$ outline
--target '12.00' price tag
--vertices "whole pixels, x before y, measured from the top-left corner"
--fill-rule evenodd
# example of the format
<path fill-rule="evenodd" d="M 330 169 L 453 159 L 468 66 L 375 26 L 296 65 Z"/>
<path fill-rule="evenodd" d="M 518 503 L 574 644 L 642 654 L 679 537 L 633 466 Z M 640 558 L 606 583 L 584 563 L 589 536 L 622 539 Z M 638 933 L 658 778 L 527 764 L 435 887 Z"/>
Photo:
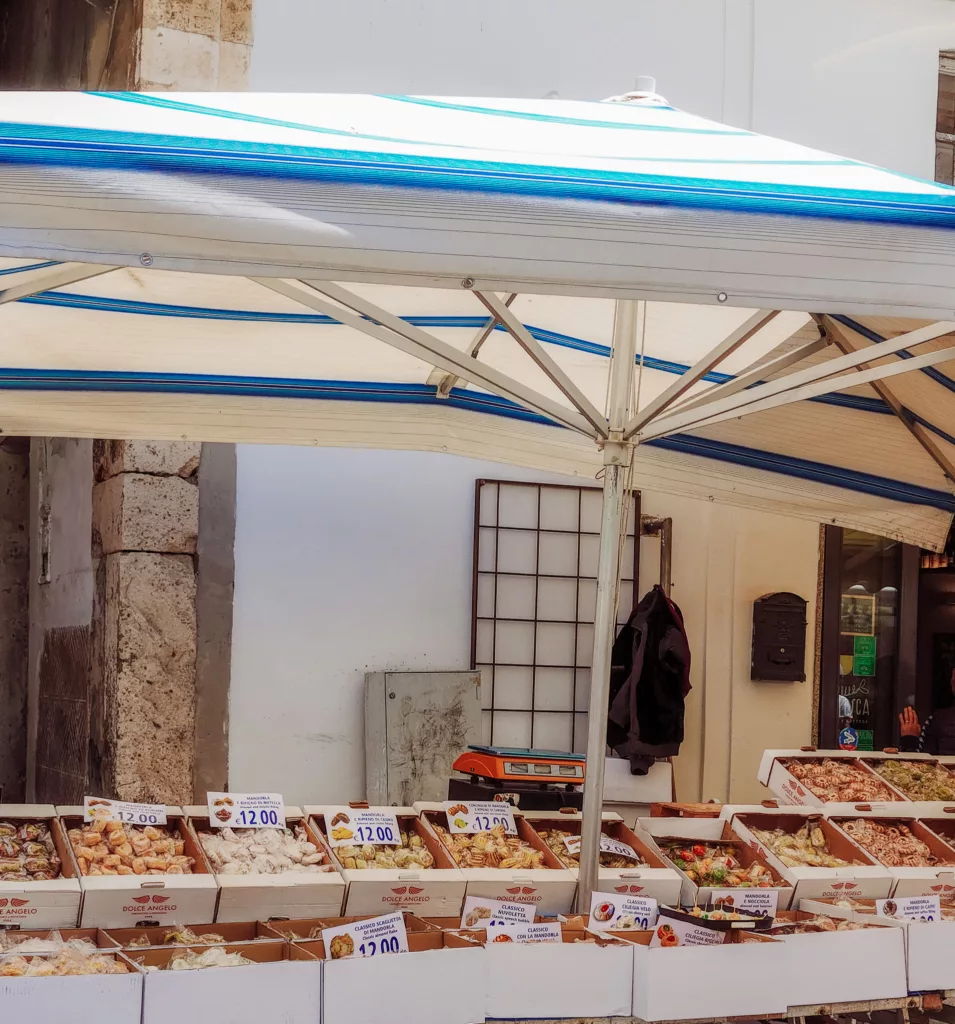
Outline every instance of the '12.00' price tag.
<path fill-rule="evenodd" d="M 119 821 L 140 826 L 165 824 L 167 820 L 165 805 L 145 804 L 91 797 L 84 797 L 84 821 L 89 822 L 98 820 L 111 821 Z"/>
<path fill-rule="evenodd" d="M 402 912 L 322 930 L 321 936 L 324 943 L 327 957 L 331 959 L 371 956 L 409 951 L 407 935 Z"/>
<path fill-rule="evenodd" d="M 599 846 L 601 852 L 622 857 L 638 862 L 640 858 L 633 848 L 601 832 Z M 574 856 L 579 856 L 581 841 L 581 836 L 564 836 L 563 841 L 568 853 Z"/>
<path fill-rule="evenodd" d="M 474 802 L 459 802 L 449 801 L 444 803 L 450 833 L 472 833 L 490 831 L 501 824 L 506 834 L 517 835 L 517 830 L 511 805 L 502 801 Z"/>
<path fill-rule="evenodd" d="M 230 827 L 236 828 L 285 827 L 284 803 L 282 795 L 265 793 L 249 794 L 209 792 L 207 797 L 210 825 L 217 828 Z"/>
<path fill-rule="evenodd" d="M 399 827 L 395 813 L 389 810 L 365 809 L 356 809 L 348 807 L 333 807 L 326 810 L 325 819 L 329 844 L 333 848 L 345 845 L 373 844 L 378 845 L 400 845 L 401 841 Z"/>

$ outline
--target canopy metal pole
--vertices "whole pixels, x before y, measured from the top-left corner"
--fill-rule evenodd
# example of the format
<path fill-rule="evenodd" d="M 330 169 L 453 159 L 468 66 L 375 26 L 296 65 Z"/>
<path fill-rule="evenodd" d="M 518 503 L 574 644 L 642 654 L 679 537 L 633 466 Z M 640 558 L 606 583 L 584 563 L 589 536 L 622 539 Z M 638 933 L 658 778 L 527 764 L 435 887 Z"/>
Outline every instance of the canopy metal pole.
<path fill-rule="evenodd" d="M 597 888 L 605 768 L 606 734 L 612 648 L 615 632 L 615 597 L 619 571 L 619 539 L 628 467 L 633 454 L 633 445 L 622 437 L 631 412 L 637 339 L 645 312 L 645 303 L 632 300 L 617 300 L 615 312 L 608 415 L 609 439 L 604 444 L 604 471 L 602 511 L 597 574 L 597 586 L 588 729 L 588 736 L 577 908 L 578 913 L 589 913 L 592 892 Z"/>

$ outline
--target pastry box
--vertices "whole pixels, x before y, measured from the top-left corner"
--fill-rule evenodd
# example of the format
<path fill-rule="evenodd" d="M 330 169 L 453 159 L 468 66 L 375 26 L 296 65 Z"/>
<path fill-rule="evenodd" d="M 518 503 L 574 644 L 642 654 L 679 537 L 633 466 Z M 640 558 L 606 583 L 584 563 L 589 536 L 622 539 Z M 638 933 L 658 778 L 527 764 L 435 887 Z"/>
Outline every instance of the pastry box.
<path fill-rule="evenodd" d="M 616 866 L 601 865 L 599 869 L 597 889 L 603 892 L 634 895 L 655 899 L 662 904 L 677 904 L 680 897 L 682 879 L 675 869 L 666 865 L 660 855 L 635 834 L 617 815 L 605 816 L 601 826 L 602 860 L 613 860 Z M 565 840 L 554 833 L 570 833 L 572 837 L 580 837 L 583 817 L 578 813 L 571 814 L 524 816 L 533 829 L 576 879 L 580 873 L 576 855 L 577 844 L 572 842 L 569 850 Z M 636 853 L 641 860 L 628 860 L 630 850 Z"/>
<path fill-rule="evenodd" d="M 132 861 L 145 873 L 129 873 L 117 875 L 83 875 L 78 861 L 86 849 L 100 849 L 87 845 L 84 836 L 92 835 L 95 828 L 116 828 L 117 836 L 122 830 L 117 822 L 84 823 L 82 808 L 60 808 L 60 820 L 67 837 L 77 837 L 77 846 L 71 846 L 70 855 L 80 881 L 82 896 L 80 924 L 84 927 L 118 928 L 150 923 L 212 920 L 215 914 L 218 889 L 216 882 L 180 808 L 167 808 L 167 825 L 155 827 L 171 837 L 180 856 L 192 859 L 191 873 L 149 874 L 150 858 L 141 855 L 130 845 Z M 109 855 L 100 861 L 88 861 L 91 866 L 125 859 L 122 846 L 114 848 L 108 838 L 112 833 L 103 831 L 100 845 L 109 847 Z M 136 840 L 145 840 L 155 834 L 148 827 L 136 829 Z"/>
<path fill-rule="evenodd" d="M 486 931 L 467 932 L 486 944 L 487 982 L 486 1010 L 488 1018 L 522 1019 L 631 1017 L 632 1010 L 633 976 L 633 947 L 612 936 L 590 932 L 577 920 L 560 924 L 562 941 L 541 943 L 486 942 Z"/>
<path fill-rule="evenodd" d="M 851 839 L 856 846 L 869 854 L 886 869 L 892 880 L 892 888 L 888 895 L 901 897 L 943 895 L 945 885 L 955 886 L 955 849 L 923 823 L 912 817 L 893 817 L 881 812 L 875 815 L 862 818 L 857 817 L 830 816 L 829 820 Z M 904 838 L 904 842 L 916 841 L 925 846 L 936 863 L 908 866 L 893 864 L 897 854 L 902 852 L 902 847 L 892 838 L 900 832 L 907 833 L 912 839 Z M 887 855 L 882 855 L 863 837 L 876 834 L 876 841 L 883 845 Z"/>
<path fill-rule="evenodd" d="M 323 962 L 322 1019 L 327 1022 L 359 1021 L 363 1024 L 394 1024 L 398 1021 L 413 1021 L 417 1024 L 482 1024 L 485 1020 L 485 948 L 472 937 L 430 930 L 408 930 L 409 952 L 337 959 L 327 959 L 325 944 L 319 939 L 302 941 L 292 944 Z"/>
<path fill-rule="evenodd" d="M 878 775 L 856 755 L 846 756 L 846 752 L 818 751 L 807 752 L 765 751 L 758 777 L 783 803 L 798 806 L 825 807 L 832 811 L 848 810 L 853 804 L 866 803 L 875 809 L 906 801 L 902 794 Z M 818 795 L 813 789 L 831 788 L 831 795 Z"/>
<path fill-rule="evenodd" d="M 329 870 L 315 873 L 311 872 L 286 871 L 278 874 L 261 872 L 245 874 L 229 873 L 222 869 L 218 870 L 210 859 L 219 889 L 218 906 L 214 920 L 219 922 L 246 922 L 252 920 L 266 920 L 272 916 L 290 918 L 340 914 L 347 884 L 337 870 L 324 842 L 308 822 L 300 807 L 285 806 L 287 828 L 301 827 L 306 840 L 315 846 Z M 206 807 L 188 807 L 189 824 L 203 844 L 203 834 L 222 839 L 229 830 L 210 828 Z M 211 918 L 191 915 L 190 920 L 207 920 Z M 234 830 L 238 833 L 253 833 L 260 830 Z"/>
<path fill-rule="evenodd" d="M 220 922 L 216 924 L 204 924 L 149 926 L 110 929 L 103 933 L 109 941 L 125 951 L 154 947 L 163 948 L 186 945 L 192 947 L 266 941 L 277 941 L 281 938 L 270 930 L 265 922 Z"/>
<path fill-rule="evenodd" d="M 735 833 L 728 822 L 712 818 L 645 818 L 638 820 L 636 833 L 670 866 L 676 870 L 682 879 L 681 902 L 684 906 L 708 906 L 716 894 L 729 889 L 742 894 L 756 890 L 776 893 L 776 910 L 789 909 L 794 890 L 774 866 Z M 706 858 L 706 849 L 717 844 L 726 851 L 738 868 L 724 867 L 722 862 L 710 864 L 710 874 L 702 884 L 685 870 L 681 869 L 670 854 L 686 849 L 694 859 Z M 759 884 L 743 886 L 733 885 L 731 879 L 734 873 L 757 879 Z M 721 878 L 713 876 L 713 868 L 720 875 L 728 877 Z M 702 848 L 703 854 L 697 854 L 697 847 Z"/>
<path fill-rule="evenodd" d="M 516 838 L 523 842 L 525 851 L 531 851 L 542 866 L 514 867 L 460 866 L 460 871 L 466 882 L 466 893 L 470 896 L 477 896 L 514 903 L 532 903 L 538 915 L 566 914 L 571 910 L 576 891 L 577 882 L 575 874 L 565 868 L 523 816 L 515 814 Z M 447 816 L 443 810 L 423 810 L 421 820 L 439 842 L 441 832 L 447 831 Z M 475 839 L 473 835 L 460 835 L 455 840 Z M 429 916 L 450 916 L 453 911 L 446 915 L 429 913 Z"/>
<path fill-rule="evenodd" d="M 729 1017 L 784 1017 L 787 1007 L 787 998 L 791 988 L 786 944 L 753 932 L 736 930 L 726 933 L 725 941 L 717 945 L 650 946 L 653 931 L 616 933 L 621 940 L 632 944 L 634 956 L 633 973 L 633 1016 L 648 1022 L 680 1021 Z"/>
<path fill-rule="evenodd" d="M 109 1024 L 141 1024 L 144 977 L 143 971 L 117 951 L 111 951 L 106 955 L 126 966 L 126 972 L 119 974 L 96 974 L 76 976 L 0 977 L 0 1003 L 5 1021 L 31 1020 L 43 1022 L 78 1020 L 93 1007 L 108 1008 Z M 25 957 L 29 962 L 45 959 L 40 955 Z"/>
<path fill-rule="evenodd" d="M 221 948 L 227 953 L 237 953 L 254 962 L 244 965 L 219 968 L 170 970 L 164 969 L 174 957 L 189 948 L 200 955 L 214 947 L 183 947 L 134 951 L 130 957 L 146 971 L 143 990 L 142 1024 L 165 1024 L 174 1019 L 179 1024 L 208 1024 L 209 1020 L 233 1024 L 260 1024 L 264 1021 L 280 1021 L 284 1024 L 315 1024 L 320 1018 L 322 983 L 322 965 L 314 956 L 286 942 L 232 943 Z"/>
<path fill-rule="evenodd" d="M 466 884 L 464 877 L 440 842 L 423 824 L 411 808 L 380 808 L 395 814 L 400 829 L 408 838 L 409 848 L 396 851 L 409 857 L 409 862 L 401 867 L 349 867 L 343 852 L 350 847 L 340 846 L 331 850 L 331 855 L 348 886 L 343 913 L 350 915 L 381 915 L 397 910 L 410 910 L 420 915 L 441 916 L 460 915 Z M 326 806 L 309 806 L 306 810 L 314 827 L 324 838 L 328 836 L 329 823 L 325 813 L 334 810 Z M 434 865 L 426 867 L 418 862 L 423 852 L 429 854 Z M 294 915 L 299 917 L 320 915 Z"/>
<path fill-rule="evenodd" d="M 18 927 L 30 929 L 59 928 L 75 928 L 79 921 L 81 897 L 80 882 L 65 833 L 52 805 L 32 805 L 0 804 L 0 832 L 14 835 L 0 835 L 0 845 L 6 840 L 12 844 L 2 852 L 16 855 L 2 858 L 12 868 L 19 868 L 20 852 L 26 849 L 24 844 L 39 841 L 41 846 L 48 834 L 61 863 L 59 876 L 41 880 L 16 879 L 4 880 L 13 871 L 0 873 L 0 927 Z M 34 839 L 28 838 L 37 832 L 38 827 L 42 832 Z"/>
<path fill-rule="evenodd" d="M 884 898 L 889 895 L 893 882 L 891 874 L 869 854 L 861 850 L 838 828 L 815 811 L 785 808 L 780 810 L 756 810 L 733 814 L 731 825 L 734 832 L 762 856 L 794 889 L 792 907 L 798 907 L 801 898 L 825 898 L 854 897 Z M 754 831 L 771 832 L 778 829 L 796 837 L 804 829 L 810 841 L 815 840 L 817 848 L 849 863 L 844 866 L 827 866 L 787 865 L 780 854 L 775 853 L 765 839 L 758 838 Z"/>

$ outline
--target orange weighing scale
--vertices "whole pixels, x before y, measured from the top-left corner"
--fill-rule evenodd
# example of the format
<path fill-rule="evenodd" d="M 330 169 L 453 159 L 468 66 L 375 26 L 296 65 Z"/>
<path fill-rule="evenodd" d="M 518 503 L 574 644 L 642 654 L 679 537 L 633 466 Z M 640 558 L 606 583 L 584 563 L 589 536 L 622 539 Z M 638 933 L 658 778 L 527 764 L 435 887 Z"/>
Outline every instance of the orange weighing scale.
<path fill-rule="evenodd" d="M 550 750 L 488 746 L 471 746 L 453 762 L 452 769 L 460 775 L 450 777 L 448 795 L 449 800 L 482 800 L 507 799 L 526 810 L 557 810 L 562 807 L 581 808 L 586 761 L 584 755 Z"/>

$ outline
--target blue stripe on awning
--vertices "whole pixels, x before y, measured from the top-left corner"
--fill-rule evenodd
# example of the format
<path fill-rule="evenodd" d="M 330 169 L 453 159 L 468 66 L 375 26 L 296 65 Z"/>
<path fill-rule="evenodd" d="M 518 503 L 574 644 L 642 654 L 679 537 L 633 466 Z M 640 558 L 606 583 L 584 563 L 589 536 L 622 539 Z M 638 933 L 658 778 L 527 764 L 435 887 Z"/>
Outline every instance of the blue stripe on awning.
<path fill-rule="evenodd" d="M 340 150 L 242 141 L 0 122 L 0 160 L 27 164 L 231 174 L 406 187 L 478 191 L 503 194 L 680 206 L 716 210 L 944 226 L 955 226 L 955 189 L 926 193 L 864 190 L 613 171 L 349 150 Z"/>
<path fill-rule="evenodd" d="M 453 389 L 448 399 L 437 399 L 434 388 L 428 385 L 246 377 L 198 374 L 172 374 L 108 371 L 45 370 L 8 368 L 0 370 L 0 390 L 171 393 L 404 403 L 447 406 L 538 423 L 564 430 L 550 420 L 502 398 L 464 389 Z M 675 435 L 647 442 L 652 446 L 750 467 L 899 501 L 955 512 L 955 495 L 892 479 L 784 455 L 688 435 Z"/>

